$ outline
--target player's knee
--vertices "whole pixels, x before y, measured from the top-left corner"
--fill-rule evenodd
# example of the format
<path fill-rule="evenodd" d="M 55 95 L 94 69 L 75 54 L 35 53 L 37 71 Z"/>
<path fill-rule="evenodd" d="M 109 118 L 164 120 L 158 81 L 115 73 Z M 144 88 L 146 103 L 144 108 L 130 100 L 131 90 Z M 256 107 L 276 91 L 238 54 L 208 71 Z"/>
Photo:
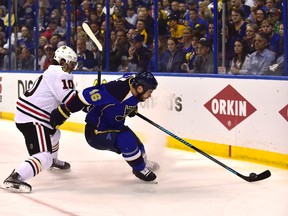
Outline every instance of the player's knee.
<path fill-rule="evenodd" d="M 125 130 L 125 131 L 120 132 L 117 137 L 116 142 L 116 146 L 123 152 L 130 152 L 138 148 L 137 139 L 134 134 L 133 132 Z"/>
<path fill-rule="evenodd" d="M 61 132 L 58 128 L 54 134 L 50 136 L 51 138 L 51 142 L 52 146 L 57 145 L 55 144 L 59 143 L 59 141 L 61 136 Z"/>
<path fill-rule="evenodd" d="M 51 153 L 49 152 L 42 152 L 38 153 L 32 156 L 38 159 L 40 162 L 41 160 L 42 170 L 44 169 L 46 169 L 50 168 L 53 162 L 53 157 Z"/>

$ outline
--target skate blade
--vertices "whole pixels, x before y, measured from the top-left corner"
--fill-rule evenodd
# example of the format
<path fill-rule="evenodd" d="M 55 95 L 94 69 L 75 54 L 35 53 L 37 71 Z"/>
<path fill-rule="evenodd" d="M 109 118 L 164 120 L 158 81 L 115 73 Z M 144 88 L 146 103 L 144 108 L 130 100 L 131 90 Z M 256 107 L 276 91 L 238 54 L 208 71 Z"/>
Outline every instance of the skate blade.
<path fill-rule="evenodd" d="M 156 180 L 154 180 L 149 183 L 153 184 L 158 184 L 158 181 Z"/>
<path fill-rule="evenodd" d="M 142 181 L 144 180 L 140 181 L 145 184 L 158 184 L 158 181 L 157 180 L 149 181 Z"/>
<path fill-rule="evenodd" d="M 72 171 L 70 170 L 72 169 L 60 169 L 55 167 L 51 167 L 48 169 L 54 172 L 65 173 Z"/>
<path fill-rule="evenodd" d="M 21 185 L 17 184 L 17 185 L 10 183 L 6 183 L 8 182 L 2 184 L 4 185 L 1 185 L 1 188 L 8 191 L 16 193 L 30 193 L 32 189 L 31 188 L 31 187 L 25 185 Z"/>

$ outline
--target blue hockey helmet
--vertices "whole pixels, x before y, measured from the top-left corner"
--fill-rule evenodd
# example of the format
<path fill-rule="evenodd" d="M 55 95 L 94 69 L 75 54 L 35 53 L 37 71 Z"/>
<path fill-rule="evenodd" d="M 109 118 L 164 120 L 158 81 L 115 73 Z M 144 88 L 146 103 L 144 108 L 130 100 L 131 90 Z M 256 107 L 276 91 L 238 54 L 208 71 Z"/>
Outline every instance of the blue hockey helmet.
<path fill-rule="evenodd" d="M 157 87 L 158 83 L 156 79 L 155 78 L 152 73 L 143 71 L 145 72 L 140 72 L 137 74 L 136 75 L 133 81 L 132 80 L 132 84 L 136 89 L 138 86 L 142 86 L 145 92 L 149 90 L 155 90 Z"/>

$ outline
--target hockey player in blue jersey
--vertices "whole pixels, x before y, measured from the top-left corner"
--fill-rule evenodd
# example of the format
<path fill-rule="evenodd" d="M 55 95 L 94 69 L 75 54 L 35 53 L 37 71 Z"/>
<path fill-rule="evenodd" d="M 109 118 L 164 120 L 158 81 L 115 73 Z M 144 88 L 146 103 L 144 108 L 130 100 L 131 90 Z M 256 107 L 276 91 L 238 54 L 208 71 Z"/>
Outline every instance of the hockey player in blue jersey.
<path fill-rule="evenodd" d="M 90 146 L 96 149 L 103 150 L 109 150 L 121 154 L 126 161 L 132 168 L 133 174 L 140 179 L 146 181 L 152 181 L 156 179 L 156 175 L 152 172 L 160 168 L 156 162 L 148 161 L 146 157 L 144 145 L 131 129 L 125 125 L 125 119 L 127 116 L 132 117 L 137 113 L 137 106 L 139 102 L 143 102 L 151 96 L 158 84 L 154 76 L 149 72 L 142 72 L 135 75 L 125 76 L 117 80 L 106 83 L 99 86 L 95 86 L 89 87 L 80 92 L 67 104 L 62 104 L 51 113 L 50 120 L 51 125 L 56 128 L 60 125 L 64 123 L 71 113 L 79 111 L 88 106 L 92 107 L 86 116 L 85 137 Z"/>

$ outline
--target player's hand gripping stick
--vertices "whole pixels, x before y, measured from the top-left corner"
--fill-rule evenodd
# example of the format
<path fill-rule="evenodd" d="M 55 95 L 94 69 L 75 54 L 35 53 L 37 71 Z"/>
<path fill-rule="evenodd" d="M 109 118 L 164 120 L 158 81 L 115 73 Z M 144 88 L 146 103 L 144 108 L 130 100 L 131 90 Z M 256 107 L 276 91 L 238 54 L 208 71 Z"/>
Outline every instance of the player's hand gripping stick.
<path fill-rule="evenodd" d="M 70 116 L 70 112 L 66 106 L 65 104 L 62 104 L 58 106 L 57 109 L 55 109 L 51 112 L 50 117 L 50 123 L 52 127 L 57 129 L 57 128 L 65 122 Z"/>

